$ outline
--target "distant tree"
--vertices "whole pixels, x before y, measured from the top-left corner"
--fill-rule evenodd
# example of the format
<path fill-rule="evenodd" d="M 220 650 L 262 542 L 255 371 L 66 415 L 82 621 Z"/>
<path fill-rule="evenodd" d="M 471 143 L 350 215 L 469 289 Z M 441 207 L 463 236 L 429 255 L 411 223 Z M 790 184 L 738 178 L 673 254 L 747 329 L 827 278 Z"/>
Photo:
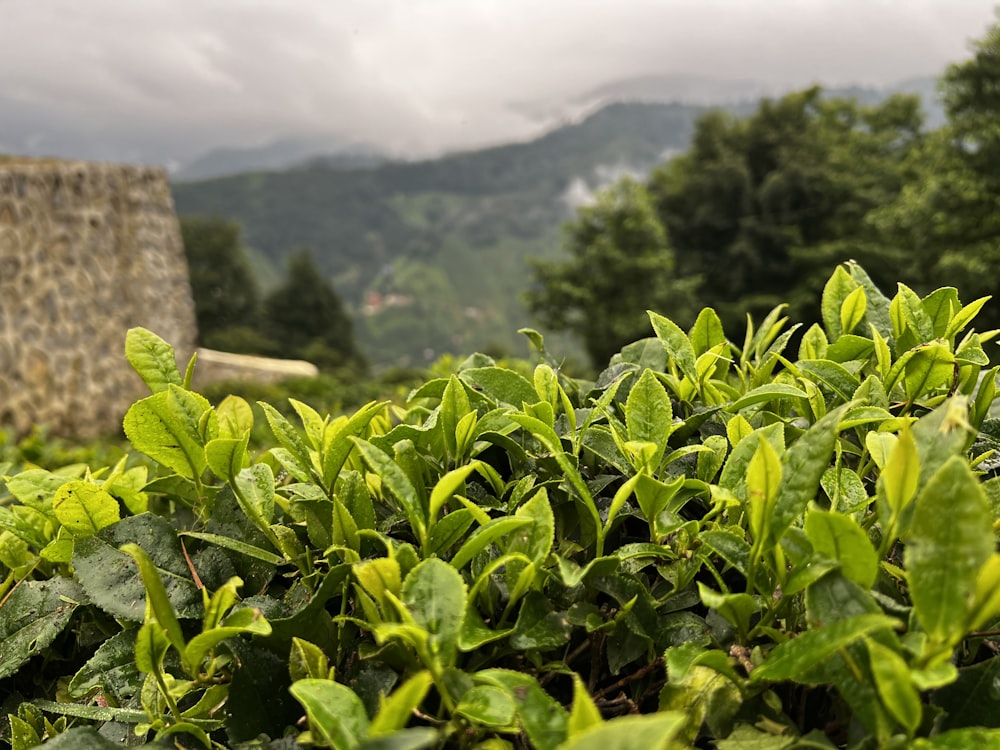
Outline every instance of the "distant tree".
<path fill-rule="evenodd" d="M 290 259 L 285 280 L 265 298 L 263 306 L 263 325 L 266 336 L 275 344 L 277 354 L 284 357 L 308 359 L 324 369 L 363 368 L 365 363 L 354 338 L 352 323 L 333 287 L 318 269 L 308 251 L 301 251 Z"/>
<path fill-rule="evenodd" d="M 758 318 L 778 303 L 791 299 L 797 316 L 814 316 L 821 286 L 834 264 L 853 258 L 861 262 L 877 281 L 892 283 L 899 276 L 903 254 L 882 242 L 878 232 L 865 221 L 868 212 L 893 198 L 907 179 L 907 157 L 921 140 L 919 101 L 912 97 L 894 97 L 877 107 L 863 107 L 851 100 L 825 100 L 817 87 L 774 100 L 764 99 L 754 114 L 744 120 L 713 112 L 698 121 L 690 150 L 653 173 L 648 187 L 662 223 L 667 227 L 677 258 L 677 273 L 685 277 L 700 277 L 699 302 L 717 308 L 730 331 L 739 325 L 748 311 Z"/>
<path fill-rule="evenodd" d="M 910 160 L 915 175 L 895 199 L 874 214 L 873 220 L 885 237 L 898 244 L 915 249 L 927 289 L 947 284 L 957 287 L 965 300 L 996 293 L 1000 253 L 1000 23 L 994 23 L 980 41 L 973 42 L 973 57 L 949 67 L 940 83 L 948 124 L 932 134 Z M 988 304 L 976 321 L 979 329 L 1000 327 L 1000 305 Z"/>
<path fill-rule="evenodd" d="M 651 309 L 679 320 L 693 317 L 692 280 L 678 280 L 674 271 L 674 255 L 644 187 L 633 179 L 624 179 L 599 195 L 596 204 L 582 208 L 576 220 L 566 226 L 566 244 L 571 258 L 564 261 L 535 261 L 537 285 L 528 295 L 529 307 L 548 328 L 572 332 L 581 338 L 591 362 L 600 368 L 625 344 L 652 334 L 646 310 Z"/>
<path fill-rule="evenodd" d="M 267 343 L 252 334 L 259 323 L 260 293 L 240 235 L 240 226 L 236 223 L 219 217 L 183 216 L 180 220 L 182 237 L 188 264 L 200 341 L 203 345 L 231 350 L 264 348 Z M 226 346 L 238 340 L 243 343 L 239 346 Z"/>

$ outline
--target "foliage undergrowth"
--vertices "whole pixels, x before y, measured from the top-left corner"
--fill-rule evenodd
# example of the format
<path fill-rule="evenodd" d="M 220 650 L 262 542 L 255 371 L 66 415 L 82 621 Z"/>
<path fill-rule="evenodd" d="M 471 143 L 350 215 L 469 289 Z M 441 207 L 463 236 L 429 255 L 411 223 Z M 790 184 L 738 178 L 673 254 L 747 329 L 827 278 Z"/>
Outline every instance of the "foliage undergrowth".
<path fill-rule="evenodd" d="M 101 747 L 169 740 L 185 747 L 482 748 L 905 748 L 1000 747 L 998 624 L 1000 613 L 1000 555 L 995 551 L 1000 482 L 994 475 L 1000 426 L 988 416 L 997 385 L 982 344 L 996 334 L 969 329 L 985 298 L 963 306 L 955 289 L 942 288 L 922 299 L 904 285 L 888 300 L 858 265 L 839 266 L 823 292 L 823 323 L 802 331 L 775 308 L 740 344 L 728 340 L 714 310 L 704 309 L 689 332 L 650 312 L 654 337 L 626 346 L 593 383 L 562 376 L 537 333 L 527 330 L 541 361 L 528 377 L 475 356 L 456 374 L 430 380 L 413 391 L 405 407 L 375 401 L 335 419 L 293 400 L 294 418 L 259 404 L 277 446 L 254 456 L 249 441 L 255 417 L 247 401 L 234 395 L 213 407 L 178 370 L 171 347 L 143 328 L 129 332 L 125 354 L 153 393 L 130 408 L 123 426 L 132 446 L 158 464 L 8 474 L 0 505 L 0 695 L 8 694 L 5 741 L 18 750 L 46 741 L 57 747 Z"/>

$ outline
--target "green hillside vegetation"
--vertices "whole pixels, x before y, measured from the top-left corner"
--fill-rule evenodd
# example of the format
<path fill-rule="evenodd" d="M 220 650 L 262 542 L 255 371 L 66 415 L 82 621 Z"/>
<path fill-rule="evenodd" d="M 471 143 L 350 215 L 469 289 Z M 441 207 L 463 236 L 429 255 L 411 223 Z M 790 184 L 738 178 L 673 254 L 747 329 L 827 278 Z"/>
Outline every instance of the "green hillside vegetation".
<path fill-rule="evenodd" d="M 536 322 L 528 311 L 524 294 L 536 285 L 528 259 L 565 260 L 574 240 L 561 230 L 592 192 L 626 174 L 642 179 L 657 165 L 689 148 L 696 132 L 710 142 L 713 130 L 729 130 L 725 149 L 733 153 L 749 147 L 739 116 L 784 120 L 798 106 L 808 127 L 798 138 L 798 151 L 783 147 L 779 159 L 793 171 L 830 145 L 836 148 L 817 169 L 840 171 L 834 181 L 854 180 L 856 140 L 865 123 L 848 124 L 829 142 L 822 140 L 834 131 L 812 128 L 811 121 L 822 108 L 828 120 L 863 111 L 862 106 L 828 102 L 844 94 L 873 107 L 886 96 L 872 89 L 854 88 L 841 91 L 811 91 L 761 114 L 754 103 L 728 105 L 726 117 L 693 105 L 620 102 L 604 107 L 579 123 L 563 126 L 536 140 L 416 162 L 393 162 L 362 169 L 345 168 L 343 161 L 318 159 L 290 171 L 253 173 L 174 186 L 175 200 L 181 215 L 207 214 L 225 217 L 240 223 L 251 263 L 262 289 L 272 288 L 290 256 L 308 247 L 353 316 L 355 333 L 364 356 L 377 366 L 424 364 L 445 352 L 460 354 L 475 348 L 524 355 L 524 342 L 514 331 Z M 744 210 L 738 205 L 722 206 L 733 194 L 714 192 L 718 169 L 690 151 L 684 159 L 696 170 L 708 165 L 708 174 L 679 185 L 688 203 L 706 198 L 716 211 Z M 776 129 L 758 128 L 758 139 L 793 134 L 797 125 L 790 121 Z M 679 259 L 678 271 L 689 276 L 699 271 L 686 262 L 701 252 L 695 245 Z M 753 307 L 756 312 L 783 292 L 781 278 Z M 591 358 L 597 363 L 624 341 L 620 334 Z M 827 200 L 838 200 L 846 188 L 839 184 L 819 188 Z M 898 105 L 905 122 L 917 121 L 917 105 Z M 857 214 L 843 209 L 838 232 Z M 883 192 L 863 195 L 866 206 L 884 197 Z M 704 209 L 686 217 L 686 221 L 705 221 Z M 642 326 L 641 309 L 625 330 Z M 830 263 L 853 256 L 832 253 Z M 733 265 L 732 273 L 742 274 L 746 263 Z M 249 340 L 244 336 L 232 345 L 244 348 Z M 792 180 L 811 180 L 811 174 L 798 174 Z"/>

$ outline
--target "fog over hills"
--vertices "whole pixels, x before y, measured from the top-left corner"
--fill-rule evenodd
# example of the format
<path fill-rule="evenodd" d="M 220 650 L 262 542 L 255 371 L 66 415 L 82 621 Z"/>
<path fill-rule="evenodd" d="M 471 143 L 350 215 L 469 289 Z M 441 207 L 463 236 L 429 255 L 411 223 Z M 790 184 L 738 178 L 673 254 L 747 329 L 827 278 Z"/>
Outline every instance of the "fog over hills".
<path fill-rule="evenodd" d="M 832 87 L 884 87 L 909 77 L 940 74 L 949 63 L 967 57 L 969 40 L 978 38 L 992 20 L 992 4 L 961 0 L 909 0 L 905 3 L 864 0 L 694 0 L 593 2 L 589 0 L 476 0 L 337 0 L 254 0 L 154 0 L 127 3 L 120 0 L 0 0 L 0 150 L 21 154 L 165 164 L 177 172 L 217 150 L 265 150 L 260 154 L 215 154 L 188 177 L 245 168 L 272 168 L 303 158 L 303 149 L 285 147 L 287 139 L 331 138 L 337 144 L 363 144 L 385 155 L 414 159 L 535 138 L 563 122 L 575 122 L 609 99 L 709 103 L 804 88 L 818 81 Z"/>

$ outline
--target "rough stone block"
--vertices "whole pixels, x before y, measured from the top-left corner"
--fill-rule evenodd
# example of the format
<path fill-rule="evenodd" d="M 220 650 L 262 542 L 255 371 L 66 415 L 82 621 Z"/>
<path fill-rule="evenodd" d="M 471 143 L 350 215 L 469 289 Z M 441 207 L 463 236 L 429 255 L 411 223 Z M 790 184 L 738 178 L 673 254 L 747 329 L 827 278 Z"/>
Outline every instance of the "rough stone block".
<path fill-rule="evenodd" d="M 41 422 L 54 434 L 89 438 L 116 432 L 129 405 L 146 392 L 124 358 L 124 336 L 130 327 L 143 325 L 173 344 L 183 367 L 194 350 L 197 335 L 194 308 L 181 236 L 165 171 L 152 167 L 0 157 L 0 426 L 20 436 Z"/>

